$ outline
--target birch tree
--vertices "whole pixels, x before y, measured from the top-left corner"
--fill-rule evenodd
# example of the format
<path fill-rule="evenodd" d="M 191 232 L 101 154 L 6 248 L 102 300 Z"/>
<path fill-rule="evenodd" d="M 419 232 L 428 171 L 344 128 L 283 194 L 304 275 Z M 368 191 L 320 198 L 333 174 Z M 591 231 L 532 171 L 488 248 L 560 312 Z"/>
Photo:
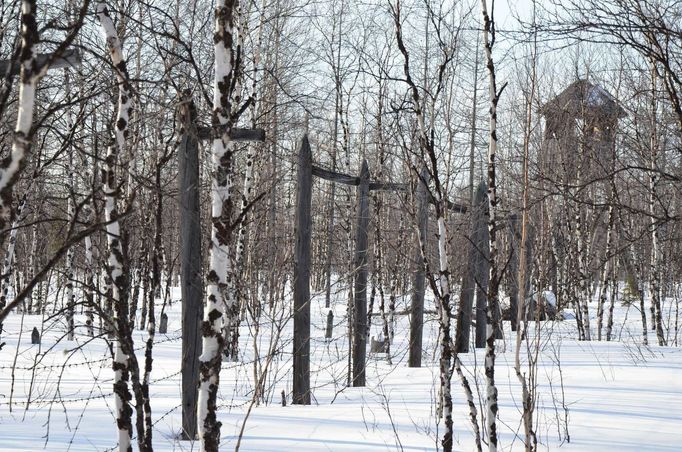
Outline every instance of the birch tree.
<path fill-rule="evenodd" d="M 652 323 L 660 346 L 666 345 L 666 340 L 663 332 L 661 306 L 661 289 L 660 260 L 661 252 L 660 248 L 659 225 L 656 218 L 658 157 L 659 150 L 657 120 L 657 72 L 656 63 L 652 59 L 651 66 L 651 83 L 650 142 L 649 200 L 649 208 L 651 239 L 649 282 L 649 293 L 652 312 Z"/>
<path fill-rule="evenodd" d="M 215 10 L 215 32 L 214 36 L 215 74 L 213 89 L 212 134 L 212 150 L 211 219 L 212 223 L 204 318 L 202 325 L 202 353 L 200 357 L 200 376 L 198 400 L 198 431 L 202 451 L 217 451 L 219 447 L 221 423 L 217 419 L 217 399 L 222 358 L 222 352 L 225 342 L 222 332 L 224 311 L 227 301 L 227 290 L 233 283 L 233 264 L 230 258 L 230 245 L 233 232 L 232 219 L 233 208 L 232 189 L 233 185 L 234 145 L 229 136 L 233 123 L 232 110 L 232 95 L 236 80 L 236 53 L 233 48 L 235 39 L 235 18 L 239 5 L 239 0 L 219 0 Z M 230 328 L 229 318 L 224 327 Z M 226 306 L 230 311 L 233 306 Z"/>
<path fill-rule="evenodd" d="M 113 365 L 114 375 L 114 391 L 119 447 L 119 451 L 132 451 L 132 408 L 130 404 L 132 397 L 128 386 L 131 376 L 131 362 L 136 363 L 130 331 L 132 327 L 129 320 L 126 273 L 118 206 L 121 191 L 117 181 L 116 168 L 119 163 L 119 156 L 126 151 L 126 139 L 132 104 L 132 89 L 122 52 L 121 43 L 106 5 L 100 2 L 97 6 L 97 16 L 105 38 L 107 47 L 116 75 L 118 90 L 117 112 L 115 126 L 115 142 L 107 147 L 107 154 L 102 172 L 102 180 L 105 199 L 105 213 L 108 250 L 107 265 L 108 278 L 110 286 L 110 294 L 113 306 L 113 321 L 116 337 Z M 138 442 L 144 441 L 140 434 L 138 430 Z"/>
<path fill-rule="evenodd" d="M 497 206 L 498 202 L 497 193 L 496 167 L 497 147 L 497 111 L 499 99 L 506 84 L 498 90 L 493 52 L 495 40 L 495 33 L 492 14 L 488 14 L 487 0 L 481 0 L 481 10 L 483 21 L 483 40 L 488 69 L 490 106 L 489 113 L 489 127 L 488 164 L 487 168 L 489 215 L 488 219 L 490 264 L 488 294 L 488 302 L 486 314 L 486 345 L 485 364 L 486 386 L 486 402 L 487 412 L 486 419 L 489 451 L 493 452 L 497 450 L 497 433 L 496 420 L 498 411 L 497 394 L 497 389 L 495 385 L 495 344 L 498 317 L 495 312 L 499 309 L 499 295 L 498 291 L 500 276 L 496 262 L 498 252 L 497 235 Z"/>
<path fill-rule="evenodd" d="M 425 266 L 431 288 L 436 298 L 439 327 L 438 341 L 440 386 L 439 397 L 439 412 L 445 424 L 441 444 L 444 451 L 451 451 L 453 446 L 453 407 L 451 385 L 453 369 L 452 362 L 453 358 L 468 400 L 473 400 L 467 380 L 460 371 L 460 363 L 453 351 L 453 344 L 451 336 L 451 320 L 452 316 L 450 270 L 448 259 L 448 232 L 446 222 L 446 215 L 448 207 L 447 191 L 444 183 L 445 177 L 441 174 L 434 135 L 435 103 L 444 90 L 446 72 L 455 55 L 455 47 L 453 42 L 446 42 L 441 29 L 437 29 L 438 47 L 441 58 L 437 67 L 436 83 L 431 92 L 424 95 L 428 97 L 428 108 L 413 77 L 410 54 L 404 40 L 400 0 L 391 6 L 397 44 L 403 59 L 403 73 L 416 125 L 416 132 L 419 150 L 419 158 L 416 163 L 410 164 L 419 181 L 429 187 L 429 180 L 424 179 L 425 174 L 432 182 L 434 187 L 429 196 L 433 199 L 436 213 L 438 251 L 437 278 L 430 269 L 429 257 L 426 251 L 427 238 L 418 233 L 422 262 L 419 264 Z M 441 25 L 441 17 L 430 16 L 434 13 L 428 8 L 428 21 Z M 475 411 L 475 405 L 470 404 L 475 431 L 478 432 Z M 423 173 L 422 166 L 426 169 Z"/>

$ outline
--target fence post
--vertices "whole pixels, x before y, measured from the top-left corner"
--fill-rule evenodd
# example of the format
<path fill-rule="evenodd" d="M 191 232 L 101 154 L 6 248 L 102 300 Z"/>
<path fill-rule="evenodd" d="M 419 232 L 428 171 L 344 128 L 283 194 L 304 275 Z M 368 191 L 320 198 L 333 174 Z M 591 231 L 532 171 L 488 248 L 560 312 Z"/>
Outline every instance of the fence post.
<path fill-rule="evenodd" d="M 365 371 L 367 329 L 367 258 L 369 212 L 369 171 L 367 161 L 363 160 L 360 173 L 360 183 L 358 187 L 358 203 L 355 251 L 354 312 L 353 382 L 353 387 L 359 387 L 365 386 L 366 377 Z"/>
<path fill-rule="evenodd" d="M 416 266 L 413 285 L 413 292 L 411 300 L 410 327 L 409 357 L 408 362 L 408 367 L 421 367 L 422 349 L 423 319 L 425 288 L 425 270 L 421 247 L 422 241 L 426 247 L 427 238 L 428 216 L 428 189 L 427 185 L 429 178 L 429 174 L 425 167 L 420 172 L 416 193 L 417 209 L 417 219 L 419 231 L 419 235 L 415 255 Z"/>
<path fill-rule="evenodd" d="M 487 186 L 480 183 L 472 200 L 470 222 L 470 230 L 468 247 L 467 266 L 463 277 L 461 290 L 460 303 L 457 313 L 455 347 L 457 353 L 469 353 L 470 333 L 472 322 L 472 315 L 474 296 L 477 292 L 478 276 L 477 266 L 479 265 L 481 250 L 481 227 L 488 228 L 483 220 L 485 208 Z M 478 326 L 480 302 L 477 301 L 476 320 Z M 485 311 L 483 311 L 483 320 L 485 324 Z"/>
<path fill-rule="evenodd" d="M 310 266 L 312 217 L 311 216 L 312 184 L 312 153 L 307 135 L 304 135 L 300 145 L 298 160 L 296 214 L 296 240 L 294 258 L 294 286 L 293 290 L 294 300 L 293 376 L 293 387 L 292 404 L 309 405 L 311 401 L 310 388 Z"/>
<path fill-rule="evenodd" d="M 489 236 L 487 216 L 489 215 L 487 205 L 487 186 L 485 182 L 480 182 L 477 193 L 475 210 L 473 214 L 474 228 L 476 232 L 476 246 L 477 250 L 474 268 L 474 278 L 476 290 L 476 333 L 475 344 L 476 348 L 484 348 L 486 344 L 486 328 L 487 294 L 489 278 Z"/>
<path fill-rule="evenodd" d="M 333 334 L 333 325 L 334 317 L 333 312 L 330 308 L 326 318 L 325 339 L 331 339 Z"/>
<path fill-rule="evenodd" d="M 201 352 L 201 340 L 200 327 L 203 314 L 202 294 L 203 290 L 202 275 L 200 210 L 199 197 L 199 170 L 198 145 L 195 121 L 196 111 L 192 100 L 186 95 L 180 107 L 183 131 L 178 151 L 179 167 L 181 258 L 182 326 L 182 360 L 181 364 L 182 384 L 182 435 L 184 439 L 194 440 L 197 432 L 197 395 L 199 376 L 199 363 L 198 358 Z"/>
<path fill-rule="evenodd" d="M 519 227 L 519 218 L 518 214 L 514 213 L 509 216 L 509 239 L 511 256 L 510 257 L 508 280 L 510 303 L 510 316 L 511 330 L 516 332 L 518 325 L 518 293 L 519 289 L 518 285 L 519 259 L 520 232 Z"/>

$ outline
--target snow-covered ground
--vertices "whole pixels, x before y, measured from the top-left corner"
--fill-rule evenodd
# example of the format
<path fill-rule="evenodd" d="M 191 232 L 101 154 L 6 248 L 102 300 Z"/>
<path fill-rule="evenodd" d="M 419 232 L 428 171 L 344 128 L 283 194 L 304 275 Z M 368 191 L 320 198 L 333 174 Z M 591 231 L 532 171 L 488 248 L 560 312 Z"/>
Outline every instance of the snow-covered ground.
<path fill-rule="evenodd" d="M 434 351 L 437 329 L 434 318 L 426 320 L 424 368 L 411 369 L 406 366 L 408 317 L 398 317 L 392 367 L 383 356 L 369 356 L 367 388 L 345 388 L 347 361 L 343 296 L 335 305 L 335 341 L 324 341 L 324 296 L 313 299 L 311 386 L 314 394 L 313 406 L 281 406 L 282 390 L 290 403 L 291 379 L 291 321 L 286 324 L 265 378 L 267 403 L 254 406 L 245 424 L 240 450 L 281 451 L 316 450 L 325 451 L 436 450 L 440 435 L 436 417 L 438 371 Z M 535 420 L 540 450 L 595 451 L 682 451 L 682 349 L 674 347 L 641 346 L 641 324 L 636 309 L 617 306 L 615 331 L 618 342 L 575 342 L 575 321 L 544 322 L 538 376 L 538 407 Z M 0 451 L 101 451 L 116 448 L 112 390 L 112 373 L 107 342 L 103 339 L 88 340 L 83 328 L 74 342 L 65 341 L 62 321 L 46 320 L 41 349 L 29 342 L 33 326 L 41 327 L 42 317 L 14 314 L 6 321 L 5 346 L 0 353 Z M 180 304 L 176 302 L 167 310 L 170 318 L 168 335 L 157 335 L 151 390 L 155 425 L 154 448 L 160 451 L 198 450 L 198 443 L 176 440 L 181 424 L 180 401 Z M 221 450 L 234 450 L 253 392 L 255 347 L 247 320 L 241 327 L 241 363 L 224 362 L 221 378 Z M 506 336 L 497 359 L 496 376 L 499 391 L 500 441 L 502 450 L 522 450 L 520 416 L 520 386 L 513 370 L 513 339 L 506 323 Z M 456 450 L 474 450 L 474 441 L 463 392 L 456 377 L 453 381 Z M 483 394 L 482 351 L 461 356 L 471 383 Z M 257 339 L 261 366 L 266 366 L 272 324 L 263 320 Z M 136 346 L 142 346 L 143 332 L 136 330 Z M 279 318 L 283 311 L 275 306 L 272 317 Z M 75 320 L 83 324 L 83 315 Z"/>

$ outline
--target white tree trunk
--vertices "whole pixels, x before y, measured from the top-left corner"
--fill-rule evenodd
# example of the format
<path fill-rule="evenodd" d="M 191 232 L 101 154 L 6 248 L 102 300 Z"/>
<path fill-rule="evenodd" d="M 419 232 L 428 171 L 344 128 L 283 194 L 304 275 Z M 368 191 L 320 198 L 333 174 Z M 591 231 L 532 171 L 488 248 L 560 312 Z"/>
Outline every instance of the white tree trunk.
<path fill-rule="evenodd" d="M 497 133 L 497 106 L 500 94 L 497 89 L 495 67 L 492 53 L 494 38 L 491 18 L 488 13 L 487 0 L 481 0 L 481 9 L 484 23 L 483 36 L 489 79 L 490 112 L 489 129 L 488 164 L 488 188 L 489 218 L 488 222 L 490 263 L 488 299 L 488 305 L 486 315 L 486 345 L 485 364 L 486 386 L 486 401 L 487 413 L 486 417 L 489 451 L 493 452 L 497 451 L 497 439 L 496 420 L 498 411 L 497 394 L 494 377 L 495 365 L 495 341 L 497 325 L 498 291 L 499 280 L 495 263 L 498 250 L 496 238 L 497 205 L 496 168 Z"/>
<path fill-rule="evenodd" d="M 29 150 L 31 139 L 31 132 L 37 84 L 47 71 L 47 64 L 37 68 L 35 60 L 36 51 L 34 47 L 39 40 L 36 19 L 36 0 L 22 0 L 21 47 L 20 59 L 21 67 L 17 120 L 11 152 L 8 159 L 1 164 L 0 171 L 0 230 L 5 229 L 14 216 L 11 204 L 13 187 L 23 166 L 25 156 Z"/>
<path fill-rule="evenodd" d="M 661 297 L 660 248 L 658 226 L 656 218 L 657 188 L 658 154 L 657 117 L 657 79 L 655 63 L 652 63 L 652 79 L 651 116 L 650 151 L 649 194 L 649 210 L 651 234 L 650 268 L 649 277 L 649 284 L 650 302 L 652 306 L 652 323 L 656 332 L 658 343 L 661 346 L 667 345 L 662 326 Z"/>
<path fill-rule="evenodd" d="M 14 256 L 16 247 L 17 233 L 19 229 L 18 224 L 22 212 L 26 204 L 27 193 L 25 193 L 20 202 L 16 212 L 16 217 L 12 224 L 10 235 L 2 267 L 2 273 L 0 276 L 0 310 L 6 307 L 9 292 L 9 288 L 13 271 Z M 2 322 L 0 322 L 0 336 L 2 332 Z"/>
<path fill-rule="evenodd" d="M 74 247 L 70 247 L 67 252 L 65 266 L 65 292 L 67 303 L 66 313 L 67 333 L 67 339 L 71 341 L 74 340 L 74 332 L 75 328 L 74 319 L 75 298 L 74 289 Z M 74 184 L 73 154 L 74 150 L 72 144 L 67 142 L 68 163 L 67 172 L 68 188 L 67 211 L 67 221 L 74 221 L 75 212 L 74 199 L 76 191 Z M 70 132 L 73 127 L 73 113 L 70 107 L 67 107 L 66 117 L 67 119 L 67 125 L 66 136 L 70 137 Z M 70 84 L 70 77 L 69 70 L 65 69 L 64 71 L 67 100 L 71 101 Z"/>
<path fill-rule="evenodd" d="M 84 239 L 85 251 L 85 285 L 84 289 L 86 308 L 86 334 L 91 337 L 94 336 L 94 298 L 93 294 L 94 290 L 94 277 L 92 243 L 90 236 L 88 236 Z"/>
<path fill-rule="evenodd" d="M 36 67 L 35 60 L 35 45 L 39 40 L 36 18 L 36 0 L 23 0 L 21 7 L 21 47 L 20 60 L 21 66 L 17 120 L 11 152 L 8 159 L 2 162 L 0 169 L 0 230 L 4 230 L 10 222 L 14 220 L 3 267 L 2 292 L 0 296 L 0 311 L 6 306 L 8 289 L 17 231 L 17 219 L 26 201 L 26 196 L 22 200 L 16 214 L 12 209 L 12 193 L 14 185 L 17 180 L 30 145 L 36 87 L 39 80 L 43 77 L 47 70 L 47 66 Z M 0 322 L 0 335 L 2 331 L 2 326 Z"/>
<path fill-rule="evenodd" d="M 437 223 L 438 227 L 439 273 L 439 285 L 440 293 L 438 298 L 439 302 L 440 345 L 439 343 L 440 353 L 441 395 L 442 416 L 445 423 L 444 439 L 442 443 L 445 450 L 451 450 L 453 441 L 453 427 L 452 410 L 453 406 L 451 390 L 452 370 L 451 371 L 452 343 L 450 332 L 451 326 L 450 286 L 448 281 L 450 276 L 447 252 L 447 233 L 444 215 L 447 202 L 441 199 L 441 206 L 438 213 Z"/>
<path fill-rule="evenodd" d="M 117 189 L 116 166 L 119 162 L 119 155 L 125 151 L 125 139 L 132 103 L 132 91 L 121 49 L 121 43 L 105 3 L 98 3 L 97 8 L 97 16 L 102 28 L 112 63 L 115 68 L 119 91 L 115 130 L 116 146 L 108 146 L 103 173 L 103 189 L 105 197 L 105 213 L 108 250 L 107 263 L 111 288 L 111 297 L 114 308 L 114 323 L 118 331 L 113 362 L 114 376 L 114 389 L 119 445 L 119 451 L 132 451 L 131 439 L 132 435 L 132 409 L 129 402 L 131 398 L 128 383 L 130 376 L 129 361 L 130 357 L 124 353 L 121 335 L 129 329 L 127 306 L 122 296 L 125 289 L 125 280 L 123 262 L 123 251 L 117 205 L 119 193 Z"/>
<path fill-rule="evenodd" d="M 224 346 L 224 338 L 222 334 L 224 308 L 231 310 L 232 306 L 228 305 L 227 290 L 234 284 L 231 280 L 233 268 L 230 258 L 230 244 L 232 233 L 232 220 L 233 200 L 231 194 L 233 183 L 233 157 L 234 147 L 229 137 L 229 130 L 231 126 L 231 90 L 234 74 L 234 57 L 232 48 L 234 36 L 234 15 L 237 11 L 238 0 L 218 0 L 215 12 L 215 32 L 214 36 L 215 70 L 212 123 L 214 136 L 212 154 L 212 225 L 204 316 L 202 327 L 202 353 L 200 357 L 200 377 L 198 399 L 198 427 L 201 451 L 217 451 L 219 447 L 221 423 L 217 421 L 216 410 L 221 364 L 221 353 Z"/>

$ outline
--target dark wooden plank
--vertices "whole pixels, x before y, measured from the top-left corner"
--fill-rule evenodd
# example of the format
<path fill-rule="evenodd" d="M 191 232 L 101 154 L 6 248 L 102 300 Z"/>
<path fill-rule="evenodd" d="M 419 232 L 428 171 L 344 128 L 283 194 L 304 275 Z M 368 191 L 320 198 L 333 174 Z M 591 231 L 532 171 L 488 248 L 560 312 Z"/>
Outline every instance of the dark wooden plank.
<path fill-rule="evenodd" d="M 312 167 L 312 174 L 323 179 L 333 182 L 341 183 L 346 185 L 357 186 L 360 182 L 360 178 L 353 176 L 324 169 L 318 166 L 314 165 Z"/>
<path fill-rule="evenodd" d="M 196 113 L 191 99 L 187 99 L 181 106 L 181 116 L 183 120 L 183 133 L 178 150 L 179 168 L 180 231 L 182 314 L 182 360 L 181 364 L 182 386 L 182 434 L 184 439 L 195 440 L 197 432 L 197 406 L 199 371 L 199 357 L 201 353 L 201 340 L 200 327 L 203 314 L 203 304 L 202 300 L 203 288 L 201 248 L 201 235 L 199 189 L 199 156 L 195 125 Z"/>
<path fill-rule="evenodd" d="M 521 239 L 520 223 L 518 214 L 514 213 L 510 215 L 508 222 L 508 235 L 510 247 L 510 258 L 508 276 L 508 288 L 510 300 L 510 316 L 511 330 L 516 332 L 518 317 L 518 297 L 519 289 L 518 285 L 519 259 L 520 259 L 519 250 Z"/>
<path fill-rule="evenodd" d="M 64 51 L 62 56 L 53 61 L 49 68 L 49 70 L 68 67 L 77 68 L 81 66 L 81 57 L 80 52 L 76 49 L 68 49 Z M 45 65 L 54 54 L 48 53 L 50 54 L 38 54 L 36 57 L 36 64 L 39 66 Z M 2 60 L 0 63 L 0 77 L 4 77 L 12 62 L 11 60 Z M 18 75 L 20 72 L 20 64 L 15 61 L 11 68 L 10 75 Z"/>
<path fill-rule="evenodd" d="M 232 128 L 230 132 L 230 137 L 232 141 L 248 141 L 265 142 L 265 130 L 261 128 L 253 129 L 236 128 Z"/>
<path fill-rule="evenodd" d="M 307 135 L 301 141 L 298 158 L 297 192 L 296 209 L 296 226 L 295 230 L 296 240 L 294 258 L 294 285 L 293 289 L 294 303 L 293 373 L 293 387 L 292 404 L 310 405 L 311 400 L 310 387 L 310 264 L 312 221 L 311 211 L 312 205 L 312 154 Z"/>
<path fill-rule="evenodd" d="M 426 274 L 424 262 L 421 249 L 420 241 L 427 241 L 428 213 L 429 197 L 428 188 L 426 184 L 429 177 L 428 171 L 424 168 L 421 172 L 416 194 L 417 208 L 417 223 L 419 230 L 420 239 L 417 243 L 415 251 L 415 258 L 416 267 L 414 275 L 413 290 L 411 301 L 410 330 L 409 354 L 408 367 L 421 367 L 423 326 L 425 287 L 425 278 Z"/>
<path fill-rule="evenodd" d="M 367 321 L 367 281 L 368 277 L 367 260 L 369 213 L 369 171 L 367 161 L 363 160 L 360 173 L 358 191 L 357 225 L 356 230 L 355 253 L 354 307 L 354 313 L 353 376 L 353 387 L 363 387 L 366 383 L 365 367 L 366 359 Z"/>
<path fill-rule="evenodd" d="M 475 241 L 476 248 L 475 259 L 473 260 L 474 274 L 474 278 L 476 290 L 476 331 L 475 344 L 476 348 L 484 348 L 486 344 L 486 315 L 488 303 L 487 296 L 489 277 L 489 254 L 488 207 L 487 186 L 485 182 L 480 182 L 475 200 L 475 210 L 472 216 L 476 240 Z"/>
<path fill-rule="evenodd" d="M 243 142 L 255 141 L 256 142 L 265 142 L 265 130 L 261 128 L 249 129 L 234 127 L 230 131 L 230 138 L 232 141 Z M 197 127 L 197 135 L 200 141 L 213 139 L 213 131 L 212 127 L 202 126 Z"/>

